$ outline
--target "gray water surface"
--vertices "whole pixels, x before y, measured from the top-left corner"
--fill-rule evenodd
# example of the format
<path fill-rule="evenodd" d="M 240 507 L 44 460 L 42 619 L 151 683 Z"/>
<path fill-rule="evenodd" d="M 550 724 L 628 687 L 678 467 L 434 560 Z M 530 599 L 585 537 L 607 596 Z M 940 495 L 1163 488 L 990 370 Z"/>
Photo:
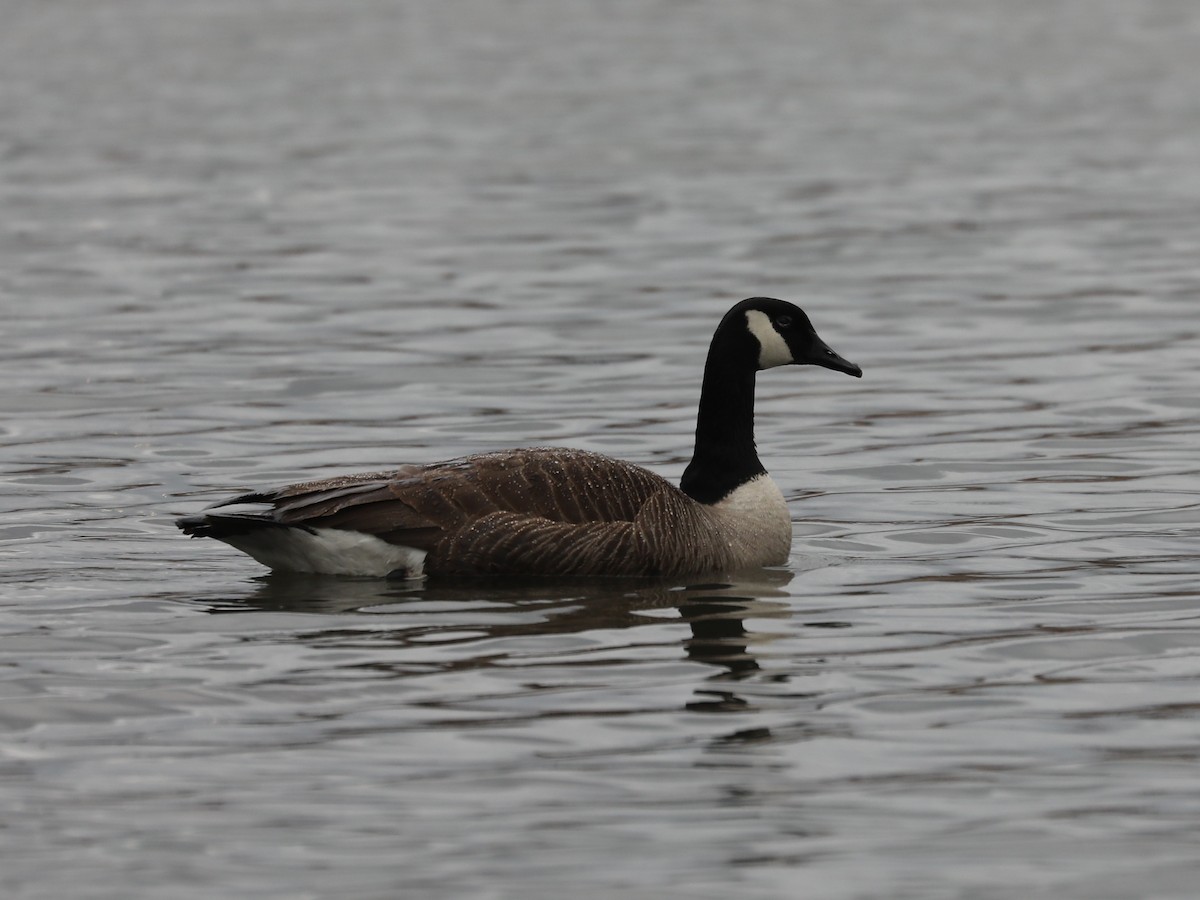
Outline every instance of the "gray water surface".
<path fill-rule="evenodd" d="M 6 4 L 0 46 L 0 885 L 6 898 L 874 898 L 929 900 L 1193 898 L 1200 876 L 1199 564 L 1200 8 L 1189 0 L 1017 2 L 412 2 L 33 0 Z M 826 341 L 866 370 L 862 382 L 816 368 L 760 376 L 758 449 L 792 505 L 796 537 L 789 565 L 720 584 L 580 582 L 438 586 L 273 576 L 224 546 L 181 538 L 170 520 L 239 489 L 531 443 L 582 447 L 621 456 L 676 478 L 687 461 L 704 348 L 718 319 L 735 300 L 762 293 L 804 304 Z"/>

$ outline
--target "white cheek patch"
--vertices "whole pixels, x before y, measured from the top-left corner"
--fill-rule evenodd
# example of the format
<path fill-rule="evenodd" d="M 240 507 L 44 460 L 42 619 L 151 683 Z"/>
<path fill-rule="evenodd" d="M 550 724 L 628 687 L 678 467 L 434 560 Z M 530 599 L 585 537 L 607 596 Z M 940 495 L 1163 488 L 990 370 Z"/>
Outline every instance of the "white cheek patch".
<path fill-rule="evenodd" d="M 758 310 L 750 310 L 746 312 L 747 326 L 760 345 L 759 360 L 759 370 L 793 363 L 794 359 L 791 352 L 783 338 L 775 329 L 768 315 Z"/>

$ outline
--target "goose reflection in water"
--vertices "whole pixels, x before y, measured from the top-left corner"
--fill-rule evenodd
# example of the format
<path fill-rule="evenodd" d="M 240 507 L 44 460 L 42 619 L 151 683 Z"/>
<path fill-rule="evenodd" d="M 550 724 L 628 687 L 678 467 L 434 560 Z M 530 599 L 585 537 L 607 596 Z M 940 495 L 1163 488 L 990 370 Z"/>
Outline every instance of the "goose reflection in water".
<path fill-rule="evenodd" d="M 736 682 L 761 671 L 753 650 L 774 637 L 746 629 L 746 618 L 786 618 L 791 614 L 786 587 L 794 576 L 790 570 L 760 569 L 726 582 L 689 585 L 651 579 L 545 579 L 520 582 L 477 579 L 433 586 L 412 582 L 270 574 L 257 579 L 257 587 L 246 596 L 217 601 L 209 610 L 214 613 L 272 611 L 348 615 L 344 627 L 294 632 L 292 639 L 325 648 L 347 645 L 362 649 L 364 637 L 377 646 L 424 647 L 488 642 L 487 654 L 454 660 L 456 670 L 496 665 L 495 639 L 557 635 L 576 635 L 662 624 L 661 611 L 675 610 L 690 628 L 682 642 L 685 658 L 719 669 L 706 682 Z M 703 713 L 748 711 L 750 705 L 730 689 L 704 687 L 686 707 Z M 366 632 L 360 627 L 366 617 L 387 615 L 390 626 L 398 618 L 412 617 L 412 623 Z M 391 668 L 399 677 L 413 670 L 401 665 Z M 372 668 L 387 669 L 392 665 L 382 660 Z"/>

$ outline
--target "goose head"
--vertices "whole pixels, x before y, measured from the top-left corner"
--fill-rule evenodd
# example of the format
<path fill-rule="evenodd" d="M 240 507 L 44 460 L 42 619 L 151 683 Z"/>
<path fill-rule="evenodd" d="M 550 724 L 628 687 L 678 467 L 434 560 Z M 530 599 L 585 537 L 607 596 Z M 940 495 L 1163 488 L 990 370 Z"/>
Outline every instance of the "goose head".
<path fill-rule="evenodd" d="M 758 370 L 787 365 L 815 365 L 859 377 L 863 376 L 860 367 L 846 360 L 826 344 L 815 331 L 806 313 L 794 304 L 773 298 L 755 297 L 743 301 L 732 308 L 726 316 L 719 331 L 738 335 L 744 353 L 753 353 Z"/>

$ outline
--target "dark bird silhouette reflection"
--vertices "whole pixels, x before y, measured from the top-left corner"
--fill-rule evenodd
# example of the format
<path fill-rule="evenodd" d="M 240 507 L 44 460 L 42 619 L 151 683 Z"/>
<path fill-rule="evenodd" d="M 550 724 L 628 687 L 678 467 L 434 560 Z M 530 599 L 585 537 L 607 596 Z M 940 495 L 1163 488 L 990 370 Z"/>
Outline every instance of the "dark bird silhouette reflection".
<path fill-rule="evenodd" d="M 370 632 L 373 645 L 409 646 L 476 642 L 515 637 L 580 634 L 661 625 L 664 613 L 674 609 L 690 630 L 681 642 L 685 658 L 717 669 L 685 707 L 698 712 L 740 712 L 750 708 L 731 686 L 761 671 L 754 649 L 773 637 L 746 629 L 746 618 L 785 618 L 790 615 L 786 589 L 794 573 L 779 569 L 759 569 L 719 583 L 684 584 L 654 579 L 542 579 L 521 581 L 486 579 L 443 581 L 433 584 L 315 576 L 271 574 L 260 577 L 251 593 L 210 603 L 210 611 L 219 614 L 259 610 L 349 616 L 346 627 L 296 631 L 291 638 L 324 647 L 362 644 L 361 617 L 386 614 L 391 622 L 412 613 L 414 623 Z M 457 669 L 495 665 L 494 655 L 455 660 Z M 401 676 L 408 672 L 398 668 L 393 674 Z"/>

